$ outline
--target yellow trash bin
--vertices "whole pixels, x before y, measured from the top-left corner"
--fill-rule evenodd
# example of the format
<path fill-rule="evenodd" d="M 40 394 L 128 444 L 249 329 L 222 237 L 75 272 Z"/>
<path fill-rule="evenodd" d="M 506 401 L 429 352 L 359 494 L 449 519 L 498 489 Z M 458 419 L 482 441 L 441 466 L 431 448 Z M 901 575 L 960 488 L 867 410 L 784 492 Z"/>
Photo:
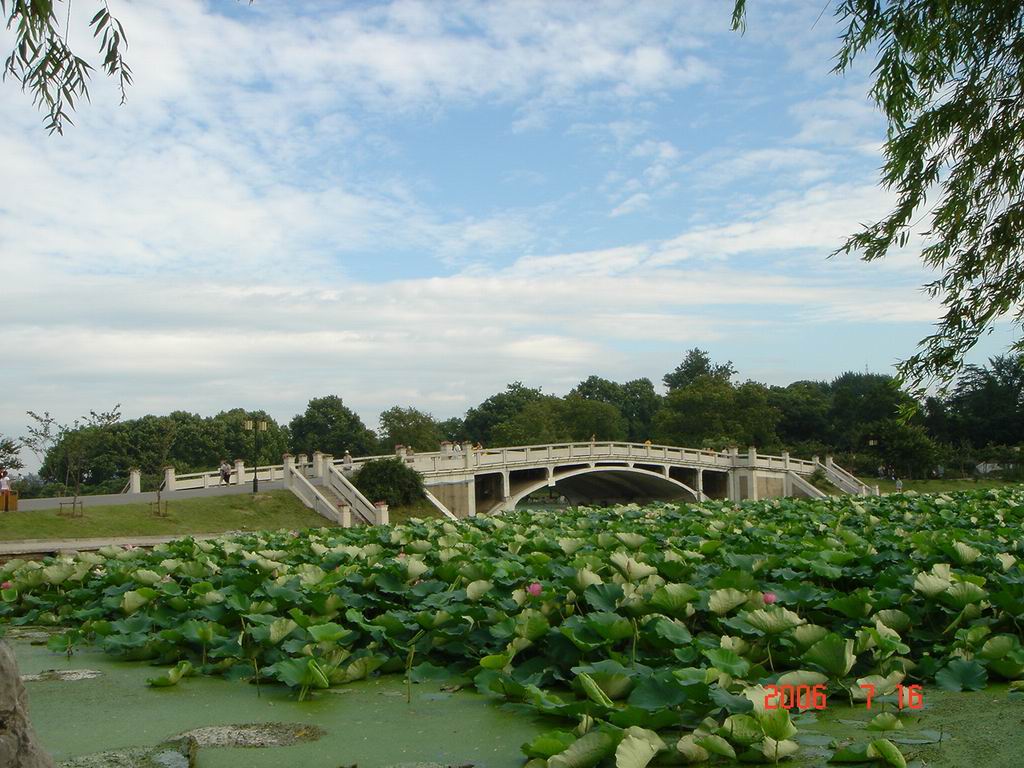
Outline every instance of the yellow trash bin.
<path fill-rule="evenodd" d="M 3 499 L 0 499 L 0 507 L 4 511 L 17 511 L 18 503 L 18 492 L 13 490 L 3 494 Z"/>

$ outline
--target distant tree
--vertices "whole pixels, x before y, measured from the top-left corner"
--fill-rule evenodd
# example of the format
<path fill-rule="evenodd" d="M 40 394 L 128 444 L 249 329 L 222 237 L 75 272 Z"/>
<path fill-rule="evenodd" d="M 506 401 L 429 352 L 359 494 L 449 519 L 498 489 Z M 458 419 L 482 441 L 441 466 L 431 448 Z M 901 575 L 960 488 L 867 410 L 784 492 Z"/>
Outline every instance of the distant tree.
<path fill-rule="evenodd" d="M 645 378 L 633 380 L 622 384 L 593 375 L 580 383 L 570 392 L 570 396 L 576 396 L 584 399 L 606 403 L 615 407 L 626 420 L 627 428 L 626 440 L 641 441 L 650 437 L 653 419 L 660 405 L 661 398 L 656 392 L 652 382 Z"/>
<path fill-rule="evenodd" d="M 957 437 L 967 438 L 978 449 L 990 444 L 1003 445 L 1024 445 L 1024 354 L 992 357 L 988 366 L 967 366 L 958 380 L 952 393 L 945 402 Z"/>
<path fill-rule="evenodd" d="M 353 483 L 371 502 L 384 501 L 391 506 L 407 505 L 425 497 L 422 475 L 397 458 L 371 460 L 363 464 L 353 478 Z"/>
<path fill-rule="evenodd" d="M 940 275 L 925 287 L 931 295 L 941 297 L 945 311 L 935 333 L 922 340 L 919 351 L 899 365 L 901 377 L 921 396 L 930 380 L 949 382 L 959 369 L 965 355 L 998 318 L 1011 313 L 1018 328 L 1024 320 L 1024 100 L 1020 97 L 1024 74 L 1024 15 L 1020 1 L 1002 0 L 842 0 L 833 6 L 843 32 L 833 71 L 845 75 L 863 54 L 875 60 L 870 96 L 889 123 L 881 185 L 895 192 L 896 200 L 891 212 L 848 239 L 841 251 L 862 253 L 864 260 L 875 260 L 906 246 L 913 235 L 923 230 L 922 262 Z M 735 0 L 733 29 L 744 28 L 746 0 Z M 1021 352 L 1024 340 L 1013 345 Z"/>
<path fill-rule="evenodd" d="M 669 392 L 686 386 L 694 382 L 701 377 L 709 377 L 729 382 L 737 373 L 731 361 L 721 364 L 713 363 L 708 353 L 698 348 L 689 350 L 683 360 L 674 370 L 663 377 L 663 383 Z"/>
<path fill-rule="evenodd" d="M 57 424 L 46 411 L 42 417 L 30 410 L 29 415 L 35 423 L 28 427 L 29 439 L 41 444 L 52 435 L 56 435 L 45 455 L 40 474 L 46 480 L 62 483 L 65 494 L 73 496 L 73 502 L 77 502 L 85 484 L 100 483 L 110 479 L 111 453 L 110 445 L 116 440 L 114 427 L 121 418 L 119 403 L 111 411 L 105 412 L 90 411 L 88 415 L 63 425 Z"/>
<path fill-rule="evenodd" d="M 24 466 L 19 454 L 21 446 L 18 440 L 0 435 L 0 467 L 9 471 L 16 471 L 22 469 Z"/>
<path fill-rule="evenodd" d="M 906 424 L 896 420 L 889 420 L 877 426 L 875 431 L 879 436 L 879 452 L 885 464 L 893 468 L 898 476 L 909 477 L 927 478 L 935 468 L 940 456 L 940 448 L 927 434 L 923 427 L 917 424 Z"/>
<path fill-rule="evenodd" d="M 293 452 L 310 454 L 316 450 L 340 456 L 347 449 L 354 455 L 370 455 L 377 443 L 374 433 L 364 425 L 358 415 L 344 405 L 340 397 L 332 395 L 310 400 L 304 413 L 295 416 L 290 423 L 291 440 Z"/>
<path fill-rule="evenodd" d="M 532 445 L 565 442 L 588 441 L 592 435 L 598 440 L 624 440 L 626 435 L 626 422 L 617 408 L 607 403 L 590 400 L 574 395 L 570 395 L 564 398 L 545 396 L 529 403 L 518 413 L 495 427 L 493 433 L 496 445 Z"/>
<path fill-rule="evenodd" d="M 908 394 L 900 389 L 898 380 L 891 376 L 879 374 L 846 372 L 831 382 L 832 404 L 830 412 L 831 434 L 828 441 L 838 449 L 847 451 L 863 448 L 866 440 L 877 438 L 877 426 L 898 419 L 902 409 L 915 402 Z"/>
<path fill-rule="evenodd" d="M 508 385 L 505 391 L 492 395 L 477 406 L 469 409 L 465 418 L 465 432 L 468 439 L 479 441 L 489 446 L 498 445 L 500 441 L 496 440 L 494 430 L 499 424 L 511 420 L 529 404 L 544 397 L 539 389 L 527 387 L 517 380 Z"/>
<path fill-rule="evenodd" d="M 775 429 L 781 417 L 780 411 L 770 405 L 767 388 L 755 382 L 748 382 L 737 387 L 721 376 L 704 375 L 667 395 L 655 419 L 655 433 L 658 441 L 686 447 L 700 447 L 721 449 L 732 445 L 741 448 L 755 446 L 763 450 L 771 450 L 779 446 Z"/>
<path fill-rule="evenodd" d="M 832 398 L 829 386 L 823 382 L 799 381 L 784 387 L 771 387 L 768 394 L 769 403 L 780 412 L 780 418 L 777 429 L 779 438 L 783 444 L 790 447 L 798 445 L 825 441 L 829 439 L 830 411 Z"/>
<path fill-rule="evenodd" d="M 443 439 L 451 441 L 464 441 L 466 438 L 466 433 L 464 420 L 459 417 L 451 417 L 440 422 L 439 426 Z"/>
<path fill-rule="evenodd" d="M 430 414 L 411 407 L 405 408 L 394 406 L 380 414 L 380 440 L 382 453 L 391 452 L 397 444 L 414 447 L 418 451 L 436 451 L 444 438 L 441 426 Z"/>

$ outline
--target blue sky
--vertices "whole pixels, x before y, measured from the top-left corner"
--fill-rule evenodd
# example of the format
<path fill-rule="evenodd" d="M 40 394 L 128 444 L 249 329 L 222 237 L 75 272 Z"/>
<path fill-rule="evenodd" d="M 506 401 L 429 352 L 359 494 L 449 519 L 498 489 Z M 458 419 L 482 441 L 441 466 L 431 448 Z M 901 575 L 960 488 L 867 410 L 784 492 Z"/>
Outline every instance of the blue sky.
<path fill-rule="evenodd" d="M 0 434 L 22 435 L 26 410 L 50 410 L 63 420 L 120 402 L 126 417 L 184 409 L 209 414 L 228 407 L 264 408 L 285 421 L 315 395 L 338 393 L 373 427 L 381 409 L 412 404 L 444 417 L 457 414 L 516 379 L 560 395 L 591 373 L 621 380 L 646 376 L 657 381 L 694 345 L 735 363 L 742 377 L 780 384 L 803 378 L 829 379 L 848 369 L 888 372 L 928 331 L 939 309 L 921 293 L 920 236 L 883 262 L 868 265 L 848 257 L 826 258 L 859 224 L 882 214 L 893 199 L 876 185 L 885 126 L 867 100 L 869 59 L 843 78 L 830 74 L 838 29 L 818 0 L 754 0 L 745 36 L 730 31 L 728 2 L 302 2 L 110 2 L 128 31 L 135 81 L 124 107 L 102 76 L 92 82 L 92 98 L 63 137 L 47 135 L 29 97 L 9 81 L 0 88 L 0 150 L 8 193 L 0 204 L 6 360 L 0 372 Z M 87 14 L 76 7 L 70 44 L 88 50 Z M 975 360 L 1000 352 L 1009 336 L 1001 331 L 981 342 Z"/>

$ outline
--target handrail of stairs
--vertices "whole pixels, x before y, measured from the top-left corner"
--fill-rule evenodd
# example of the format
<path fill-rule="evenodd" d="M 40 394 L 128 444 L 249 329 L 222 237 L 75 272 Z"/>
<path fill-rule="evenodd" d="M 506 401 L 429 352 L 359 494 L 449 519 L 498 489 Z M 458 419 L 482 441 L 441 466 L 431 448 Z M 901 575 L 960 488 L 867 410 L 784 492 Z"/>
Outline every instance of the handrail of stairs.
<path fill-rule="evenodd" d="M 341 514 L 334 506 L 302 473 L 286 467 L 285 472 L 290 472 L 290 478 L 286 478 L 287 485 L 303 502 L 306 506 L 322 516 L 334 522 L 342 523 Z"/>
<path fill-rule="evenodd" d="M 377 521 L 376 509 L 372 503 L 350 482 L 346 476 L 333 465 L 327 465 L 327 470 L 324 477 L 324 482 L 351 506 L 353 511 L 357 514 L 369 525 L 375 525 Z"/>
<path fill-rule="evenodd" d="M 797 473 L 790 471 L 788 475 L 793 488 L 801 491 L 810 498 L 825 498 L 829 495 L 822 491 Z"/>
<path fill-rule="evenodd" d="M 428 489 L 424 488 L 424 493 L 428 501 L 440 511 L 444 516 L 453 521 L 457 521 L 458 517 L 451 512 L 446 506 L 431 493 Z"/>

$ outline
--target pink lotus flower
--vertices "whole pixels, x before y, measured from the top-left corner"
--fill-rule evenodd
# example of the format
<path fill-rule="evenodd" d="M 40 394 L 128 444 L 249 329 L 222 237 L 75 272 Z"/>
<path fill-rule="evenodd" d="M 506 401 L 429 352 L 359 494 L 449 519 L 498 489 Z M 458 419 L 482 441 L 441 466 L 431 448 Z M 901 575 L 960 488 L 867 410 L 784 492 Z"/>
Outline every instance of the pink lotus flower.
<path fill-rule="evenodd" d="M 765 592 L 762 596 L 764 604 L 774 604 L 778 599 L 777 595 L 773 592 Z"/>
<path fill-rule="evenodd" d="M 11 581 L 5 581 L 1 584 L 0 585 L 0 589 L 10 589 L 13 585 Z"/>
<path fill-rule="evenodd" d="M 539 596 L 542 591 L 542 585 L 538 582 L 533 582 L 528 585 L 526 592 L 532 596 Z"/>

